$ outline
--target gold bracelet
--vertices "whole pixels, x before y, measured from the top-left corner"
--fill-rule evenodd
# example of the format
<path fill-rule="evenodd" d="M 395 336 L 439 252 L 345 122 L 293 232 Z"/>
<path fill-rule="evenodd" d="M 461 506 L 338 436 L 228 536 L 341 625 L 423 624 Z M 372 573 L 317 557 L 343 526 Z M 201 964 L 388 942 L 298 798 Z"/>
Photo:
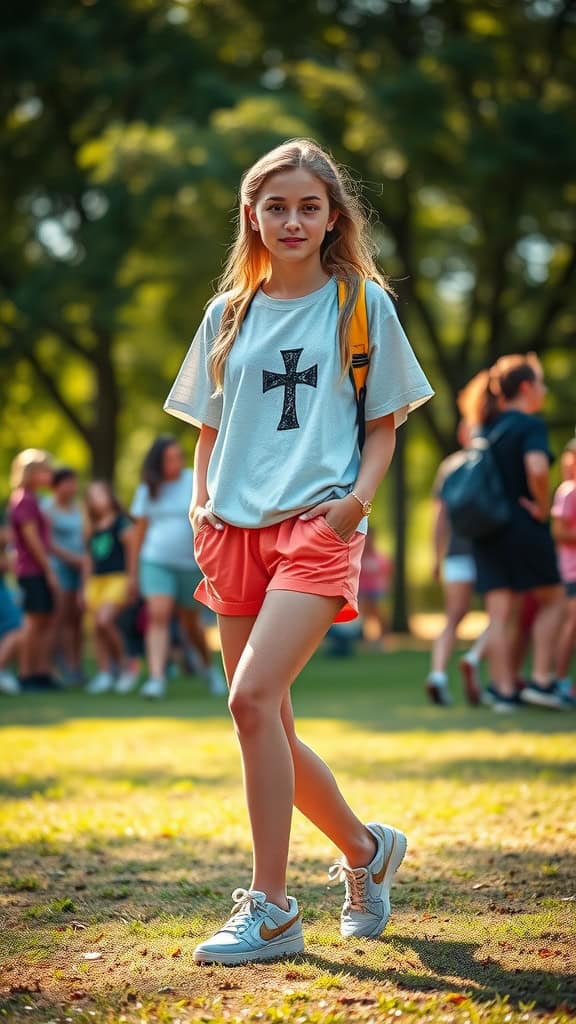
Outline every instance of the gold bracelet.
<path fill-rule="evenodd" d="M 361 505 L 364 516 L 369 516 L 372 511 L 373 506 L 371 500 L 364 501 L 353 489 L 349 493 L 355 498 L 357 502 Z"/>

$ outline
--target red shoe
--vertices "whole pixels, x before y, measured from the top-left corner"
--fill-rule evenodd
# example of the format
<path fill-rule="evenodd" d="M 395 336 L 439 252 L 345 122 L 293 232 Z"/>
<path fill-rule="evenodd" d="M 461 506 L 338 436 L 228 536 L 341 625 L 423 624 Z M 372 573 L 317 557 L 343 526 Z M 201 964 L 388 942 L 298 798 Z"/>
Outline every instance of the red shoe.
<path fill-rule="evenodd" d="M 482 691 L 478 673 L 478 665 L 471 662 L 464 658 L 459 661 L 459 669 L 463 678 L 464 692 L 468 703 L 473 706 L 477 706 L 481 703 Z"/>

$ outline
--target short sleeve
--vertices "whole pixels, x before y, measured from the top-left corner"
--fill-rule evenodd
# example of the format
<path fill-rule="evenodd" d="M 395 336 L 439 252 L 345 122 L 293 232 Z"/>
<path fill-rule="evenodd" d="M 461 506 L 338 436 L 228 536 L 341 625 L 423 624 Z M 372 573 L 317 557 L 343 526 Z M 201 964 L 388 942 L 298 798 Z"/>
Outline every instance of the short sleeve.
<path fill-rule="evenodd" d="M 147 518 L 150 514 L 150 503 L 149 490 L 146 484 L 141 483 L 138 487 L 134 495 L 130 510 L 130 514 L 135 518 Z"/>
<path fill-rule="evenodd" d="M 217 334 L 226 299 L 219 295 L 209 306 L 186 355 L 164 405 L 164 411 L 198 427 L 204 424 L 217 429 L 220 423 L 222 410 L 222 394 L 214 394 L 214 387 L 209 368 L 209 359 L 211 347 Z"/>
<path fill-rule="evenodd" d="M 567 519 L 571 521 L 576 521 L 576 489 L 571 482 L 564 482 L 558 488 L 554 496 L 551 511 L 551 517 L 561 519 Z"/>
<path fill-rule="evenodd" d="M 419 363 L 400 323 L 390 296 L 377 283 L 368 281 L 366 289 L 370 344 L 370 364 L 368 374 L 365 412 L 367 421 L 394 413 L 396 427 L 400 426 L 410 413 L 432 397 L 434 393 Z"/>
<path fill-rule="evenodd" d="M 547 428 L 543 421 L 535 417 L 526 417 L 527 423 L 522 439 L 522 450 L 523 454 L 536 451 L 545 453 L 551 461 L 551 453 L 549 447 Z"/>
<path fill-rule="evenodd" d="M 19 528 L 31 521 L 38 522 L 39 518 L 40 510 L 38 503 L 30 494 L 25 493 L 11 506 L 10 513 L 10 521 L 12 526 Z"/>
<path fill-rule="evenodd" d="M 117 518 L 117 531 L 118 535 L 121 535 L 128 530 L 134 526 L 133 522 L 131 518 L 127 514 L 123 513 Z"/>

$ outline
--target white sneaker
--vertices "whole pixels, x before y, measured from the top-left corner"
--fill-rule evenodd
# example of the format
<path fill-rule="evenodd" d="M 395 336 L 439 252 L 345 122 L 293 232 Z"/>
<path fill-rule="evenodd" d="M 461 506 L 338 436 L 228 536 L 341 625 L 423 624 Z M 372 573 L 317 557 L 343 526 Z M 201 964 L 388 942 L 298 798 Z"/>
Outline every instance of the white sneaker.
<path fill-rule="evenodd" d="M 111 672 L 101 671 L 87 684 L 86 690 L 89 694 L 96 695 L 102 694 L 111 690 L 114 685 L 114 678 Z"/>
<path fill-rule="evenodd" d="M 5 671 L 0 671 L 0 694 L 11 696 L 17 695 L 20 691 L 20 685 L 18 679 L 11 672 Z"/>
<path fill-rule="evenodd" d="M 116 681 L 114 688 L 115 693 L 120 694 L 128 694 L 136 687 L 139 677 L 139 671 L 135 671 L 127 670 L 122 672 Z"/>
<path fill-rule="evenodd" d="M 163 679 L 149 678 L 143 685 L 139 691 L 140 696 L 151 699 L 161 699 L 165 697 L 166 693 L 166 683 Z"/>
<path fill-rule="evenodd" d="M 296 899 L 289 896 L 289 910 L 285 911 L 267 901 L 266 894 L 260 891 L 237 888 L 232 895 L 236 908 L 231 917 L 212 937 L 199 945 L 194 952 L 194 960 L 198 963 L 217 963 L 231 965 L 273 959 L 287 955 L 293 955 L 303 951 L 304 945 L 301 920 Z"/>
<path fill-rule="evenodd" d="M 228 689 L 224 675 L 216 665 L 210 665 L 204 672 L 206 680 L 207 678 L 209 693 L 214 696 L 226 696 L 228 693 Z"/>
<path fill-rule="evenodd" d="M 393 878 L 405 855 L 407 846 L 406 836 L 400 831 L 390 826 L 368 822 L 367 827 L 377 840 L 377 851 L 371 863 L 367 867 L 350 868 L 344 859 L 331 866 L 328 877 L 332 880 L 344 881 L 346 888 L 345 899 L 341 915 L 341 933 L 343 937 L 377 937 L 386 925 L 390 916 L 390 889 Z"/>

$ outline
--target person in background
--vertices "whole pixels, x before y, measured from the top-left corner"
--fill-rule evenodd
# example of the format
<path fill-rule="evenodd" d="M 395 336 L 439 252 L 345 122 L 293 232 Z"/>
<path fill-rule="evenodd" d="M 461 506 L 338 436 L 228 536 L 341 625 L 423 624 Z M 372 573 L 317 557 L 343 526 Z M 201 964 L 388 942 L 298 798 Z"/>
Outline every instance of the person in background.
<path fill-rule="evenodd" d="M 86 688 L 90 694 L 101 694 L 116 688 L 120 692 L 127 692 L 133 684 L 134 669 L 127 658 L 122 635 L 117 624 L 118 617 L 125 606 L 135 600 L 137 594 L 131 590 L 127 573 L 128 549 L 133 537 L 133 524 L 123 509 L 111 486 L 102 480 L 89 484 L 85 500 L 88 523 L 87 536 L 88 555 L 84 561 L 83 574 L 85 607 L 93 620 L 96 656 L 98 671 Z"/>
<path fill-rule="evenodd" d="M 58 579 L 59 591 L 56 611 L 54 648 L 63 661 L 63 673 L 67 682 L 78 685 L 81 681 L 82 637 L 82 608 L 79 599 L 82 580 L 82 568 L 85 556 L 84 543 L 83 513 L 78 498 L 78 481 L 76 472 L 72 468 L 63 467 L 54 472 L 52 482 L 52 496 L 43 503 L 43 508 L 51 523 L 51 538 L 52 564 Z"/>
<path fill-rule="evenodd" d="M 576 644 L 576 437 L 567 446 L 563 454 L 562 464 L 563 480 L 555 494 L 551 511 L 553 535 L 556 541 L 560 570 L 566 593 L 564 617 L 557 647 L 556 660 L 556 670 L 559 680 L 558 686 L 565 697 L 572 698 L 576 697 L 576 693 L 570 673 L 570 667 Z"/>
<path fill-rule="evenodd" d="M 24 691 L 46 690 L 59 688 L 51 673 L 51 666 L 54 631 L 55 609 L 59 591 L 58 579 L 50 562 L 50 525 L 38 499 L 38 491 L 51 485 L 52 477 L 51 458 L 45 450 L 27 449 L 15 457 L 11 469 L 11 492 L 8 515 L 16 550 L 15 571 L 23 599 L 24 622 L 19 646 L 20 688 Z"/>
<path fill-rule="evenodd" d="M 443 482 L 464 460 L 464 451 L 470 442 L 471 434 L 465 422 L 461 420 L 457 434 L 460 449 L 443 460 L 439 466 L 433 487 L 436 509 L 434 525 L 434 579 L 442 581 L 446 621 L 443 629 L 433 642 L 430 671 L 426 680 L 426 692 L 433 703 L 446 706 L 453 702 L 448 685 L 447 666 L 455 645 L 459 624 L 470 610 L 476 577 L 476 570 L 472 542 L 457 533 L 450 522 L 447 507 L 441 496 Z M 485 650 L 486 636 L 485 630 L 473 646 L 463 657 L 460 662 L 466 698 L 471 705 L 479 705 L 481 698 L 481 688 L 478 676 L 478 667 Z"/>
<path fill-rule="evenodd" d="M 140 484 L 132 502 L 131 513 L 135 521 L 135 535 L 130 572 L 135 588 L 139 576 L 139 589 L 147 604 L 146 650 L 149 675 L 140 692 L 144 697 L 161 698 L 166 694 L 166 673 L 170 644 L 170 625 L 175 612 L 183 632 L 198 653 L 199 668 L 213 694 L 224 695 L 228 691 L 223 675 L 211 661 L 211 655 L 193 592 L 202 578 L 194 556 L 194 543 L 189 514 L 193 483 L 193 471 L 185 467 L 181 447 L 172 435 L 162 435 L 155 440 L 144 458 Z"/>
<path fill-rule="evenodd" d="M 0 524 L 0 694 L 12 696 L 20 692 L 20 687 L 17 677 L 10 669 L 10 665 L 17 657 L 19 648 L 22 620 L 22 615 L 5 580 L 5 574 L 13 569 L 9 552 L 10 536 L 10 531 L 3 520 Z"/>
<path fill-rule="evenodd" d="M 489 370 L 476 375 L 459 396 L 459 407 L 470 427 L 479 427 L 486 438 L 493 439 L 491 450 L 511 511 L 510 523 L 474 544 L 478 591 L 484 595 L 489 618 L 488 655 L 492 681 L 482 696 L 499 712 L 514 711 L 521 702 L 557 710 L 566 710 L 569 706 L 558 689 L 553 672 L 553 662 L 562 615 L 563 602 L 555 550 L 548 522 L 550 507 L 549 486 L 551 456 L 545 424 L 536 414 L 542 409 L 546 393 L 542 367 L 536 354 L 502 356 Z M 520 595 L 530 591 L 538 602 L 532 632 L 533 648 L 532 677 L 518 697 L 510 632 Z"/>
<path fill-rule="evenodd" d="M 387 630 L 387 623 L 385 614 L 382 608 L 382 602 L 389 592 L 390 582 L 393 569 L 391 558 L 377 550 L 373 528 L 369 528 L 366 537 L 365 547 L 362 555 L 359 582 L 359 611 L 363 624 L 365 635 L 380 640 Z"/>

